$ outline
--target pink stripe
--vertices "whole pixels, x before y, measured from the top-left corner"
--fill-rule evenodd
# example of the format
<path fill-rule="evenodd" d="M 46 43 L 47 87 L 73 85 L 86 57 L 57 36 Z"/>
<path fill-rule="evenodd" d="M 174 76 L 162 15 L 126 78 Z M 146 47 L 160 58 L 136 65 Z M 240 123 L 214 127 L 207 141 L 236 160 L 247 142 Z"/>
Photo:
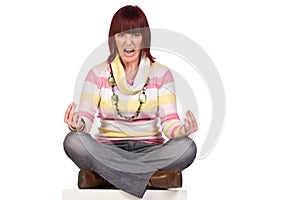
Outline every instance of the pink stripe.
<path fill-rule="evenodd" d="M 88 118 L 92 123 L 94 119 L 94 116 L 86 112 L 80 111 L 78 113 L 79 116 L 83 116 Z"/>
<path fill-rule="evenodd" d="M 168 83 L 172 82 L 174 81 L 165 80 L 165 82 L 163 83 L 161 82 L 164 81 L 162 78 L 158 78 L 161 80 L 158 80 L 155 78 L 152 79 L 150 79 L 148 85 L 147 83 L 146 89 L 151 89 L 155 88 L 156 89 L 160 89 L 163 84 L 167 84 Z M 111 87 L 108 82 L 108 77 L 102 77 L 98 78 L 97 83 L 95 83 L 92 79 L 86 80 L 92 82 L 96 84 L 97 84 L 98 89 L 99 88 L 103 88 L 102 87 L 107 89 L 107 88 L 111 89 Z M 117 86 L 116 85 L 115 89 L 119 90 Z"/>
<path fill-rule="evenodd" d="M 88 76 L 87 76 L 85 81 L 88 82 L 90 82 L 98 86 L 96 87 L 99 89 L 103 87 L 103 84 L 104 86 L 106 82 L 107 84 L 107 79 L 105 77 L 94 77 L 94 75 L 97 76 L 94 74 L 91 73 L 91 76 L 89 73 Z"/>
<path fill-rule="evenodd" d="M 108 83 L 108 79 L 110 72 L 110 68 L 106 68 L 105 72 L 101 73 L 101 76 L 97 76 L 93 70 L 90 70 L 85 80 L 86 81 L 96 84 L 98 88 L 103 88 L 101 87 L 107 88 L 111 88 L 111 87 Z M 159 88 L 164 84 L 166 84 L 174 81 L 172 74 L 170 70 L 167 70 L 162 76 L 158 77 L 157 78 L 157 73 L 153 73 L 156 75 L 156 77 L 150 77 L 149 82 L 147 86 L 147 88 Z"/>
<path fill-rule="evenodd" d="M 157 88 L 161 88 L 161 86 L 165 84 L 174 82 L 174 80 L 171 74 L 165 74 L 165 75 L 161 77 L 157 77 L 151 78 L 150 77 L 148 85 L 150 88 L 155 86 Z"/>
<path fill-rule="evenodd" d="M 130 121 L 123 119 L 125 120 L 121 119 L 107 118 L 103 118 L 103 117 L 100 119 L 105 120 L 106 120 L 118 122 L 126 122 L 130 123 L 137 122 L 147 122 L 151 120 L 154 120 L 150 118 L 138 119 L 137 119 Z"/>
<path fill-rule="evenodd" d="M 142 142 L 154 144 L 163 144 L 165 140 L 163 139 L 165 138 L 159 138 L 157 139 L 152 139 L 146 140 L 148 139 L 138 140 L 134 140 L 132 141 Z M 111 143 L 123 141 L 127 141 L 129 140 L 124 140 L 120 138 L 120 140 L 109 140 L 109 138 L 105 139 L 101 139 L 97 138 L 96 140 L 101 143 Z"/>
<path fill-rule="evenodd" d="M 99 112 L 97 116 L 97 118 L 104 118 L 101 112 Z"/>
<path fill-rule="evenodd" d="M 150 81 L 146 87 L 146 89 L 158 89 L 162 86 L 155 83 L 150 83 Z"/>
<path fill-rule="evenodd" d="M 87 75 L 87 76 L 85 80 L 86 81 L 94 83 L 96 83 L 98 78 L 93 70 L 90 70 Z"/>
<path fill-rule="evenodd" d="M 167 113 L 177 113 L 177 108 L 176 104 L 170 103 L 168 104 L 160 105 L 159 109 L 160 115 L 161 116 L 167 115 L 165 114 Z"/>
<path fill-rule="evenodd" d="M 170 70 L 163 70 L 163 72 L 162 72 L 159 70 L 153 70 L 155 71 L 151 71 L 150 74 L 154 73 L 155 75 L 155 77 L 154 78 L 150 77 L 149 82 L 147 88 L 159 88 L 163 85 L 174 81 L 172 74 Z M 97 76 L 94 71 L 95 70 L 90 70 L 85 80 L 86 81 L 91 82 L 98 85 L 96 86 L 99 88 L 105 87 L 103 88 L 111 88 L 111 87 L 108 83 L 108 78 L 110 73 L 110 69 L 108 66 L 101 74 L 101 76 Z M 159 76 L 159 73 L 163 73 L 162 76 Z"/>
<path fill-rule="evenodd" d="M 179 117 L 177 113 L 173 113 L 166 115 L 162 117 L 161 118 L 161 123 L 162 123 L 169 120 L 179 120 Z"/>
<path fill-rule="evenodd" d="M 108 82 L 108 77 L 100 77 L 99 80 L 99 88 L 111 88 L 111 87 Z"/>
<path fill-rule="evenodd" d="M 179 124 L 173 127 L 172 128 L 169 132 L 172 134 L 167 134 L 171 136 L 171 138 L 175 138 L 175 130 L 181 126 L 181 124 Z"/>
<path fill-rule="evenodd" d="M 104 118 L 112 118 L 116 116 L 117 116 L 116 110 L 114 109 L 106 110 L 102 108 L 99 109 L 101 109 L 100 112 L 102 112 L 98 114 L 99 117 Z M 141 119 L 141 118 L 145 119 L 152 118 L 150 119 L 157 117 L 157 115 L 156 110 L 152 110 L 154 111 L 141 111 L 138 118 Z M 131 112 L 128 112 L 122 111 L 122 114 L 129 116 L 127 115 L 132 115 L 135 113 Z"/>

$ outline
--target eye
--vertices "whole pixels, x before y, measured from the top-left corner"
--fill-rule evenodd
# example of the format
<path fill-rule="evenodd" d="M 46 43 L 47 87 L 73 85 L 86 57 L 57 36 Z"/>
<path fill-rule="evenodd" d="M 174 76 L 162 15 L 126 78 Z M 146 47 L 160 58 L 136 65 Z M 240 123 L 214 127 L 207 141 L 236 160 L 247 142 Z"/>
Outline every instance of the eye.
<path fill-rule="evenodd" d="M 124 35 L 124 33 L 119 33 L 116 35 L 120 38 L 122 38 Z"/>
<path fill-rule="evenodd" d="M 136 37 L 141 37 L 141 33 L 134 33 L 133 36 Z"/>

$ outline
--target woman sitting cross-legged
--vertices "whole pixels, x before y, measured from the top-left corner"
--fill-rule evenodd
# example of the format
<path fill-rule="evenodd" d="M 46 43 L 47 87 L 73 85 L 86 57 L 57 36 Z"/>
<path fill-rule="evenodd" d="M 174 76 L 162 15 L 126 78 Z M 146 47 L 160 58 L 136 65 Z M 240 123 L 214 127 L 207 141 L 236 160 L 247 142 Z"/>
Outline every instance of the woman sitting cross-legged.
<path fill-rule="evenodd" d="M 110 55 L 106 61 L 92 68 L 87 74 L 77 109 L 75 103 L 71 103 L 66 110 L 64 120 L 68 125 L 71 131 L 64 140 L 64 148 L 67 155 L 80 168 L 78 183 L 79 188 L 117 188 L 141 198 L 147 188 L 176 188 L 182 185 L 181 171 L 188 167 L 194 161 L 196 154 L 196 145 L 188 136 L 199 128 L 192 112 L 188 111 L 183 122 L 179 119 L 176 106 L 176 96 L 173 76 L 169 69 L 155 61 L 150 52 L 151 34 L 147 19 L 143 11 L 138 6 L 125 6 L 118 10 L 112 18 L 109 34 L 109 43 Z M 93 137 L 89 134 L 96 114 L 100 121 L 99 132 Z M 163 134 L 169 139 L 165 142 Z"/>

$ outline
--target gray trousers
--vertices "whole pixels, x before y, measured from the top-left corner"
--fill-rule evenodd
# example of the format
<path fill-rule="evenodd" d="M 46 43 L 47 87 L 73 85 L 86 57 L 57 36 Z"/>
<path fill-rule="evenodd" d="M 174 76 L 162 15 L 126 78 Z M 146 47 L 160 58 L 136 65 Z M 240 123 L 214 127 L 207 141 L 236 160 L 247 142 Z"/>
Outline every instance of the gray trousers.
<path fill-rule="evenodd" d="M 163 144 L 152 144 L 130 140 L 122 141 L 111 143 L 101 143 L 97 141 L 89 134 L 81 132 L 70 132 L 66 137 L 64 141 L 64 149 L 67 155 L 80 169 L 84 169 L 96 172 L 102 177 L 118 188 L 128 193 L 141 198 L 145 193 L 147 184 L 152 175 L 157 171 L 174 169 L 179 168 L 182 170 L 188 167 L 195 159 L 197 149 L 193 140 L 187 137 L 174 138 Z"/>

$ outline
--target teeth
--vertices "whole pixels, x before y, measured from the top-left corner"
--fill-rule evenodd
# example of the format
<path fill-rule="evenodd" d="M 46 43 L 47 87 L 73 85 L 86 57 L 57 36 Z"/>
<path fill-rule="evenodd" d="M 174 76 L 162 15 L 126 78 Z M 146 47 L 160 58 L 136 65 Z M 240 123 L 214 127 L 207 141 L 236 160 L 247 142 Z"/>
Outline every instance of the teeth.
<path fill-rule="evenodd" d="M 124 49 L 124 53 L 129 53 L 127 54 L 134 52 L 134 49 Z"/>

